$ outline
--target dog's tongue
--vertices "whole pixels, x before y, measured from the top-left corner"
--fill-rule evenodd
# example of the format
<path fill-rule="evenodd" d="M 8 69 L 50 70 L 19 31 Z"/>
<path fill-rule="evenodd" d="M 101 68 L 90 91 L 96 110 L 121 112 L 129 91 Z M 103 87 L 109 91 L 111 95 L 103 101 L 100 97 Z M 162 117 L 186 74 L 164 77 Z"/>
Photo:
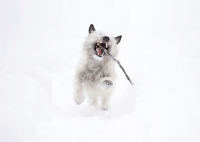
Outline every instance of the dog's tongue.
<path fill-rule="evenodd" d="M 97 51 L 100 56 L 102 54 L 102 50 L 99 48 L 97 48 Z"/>

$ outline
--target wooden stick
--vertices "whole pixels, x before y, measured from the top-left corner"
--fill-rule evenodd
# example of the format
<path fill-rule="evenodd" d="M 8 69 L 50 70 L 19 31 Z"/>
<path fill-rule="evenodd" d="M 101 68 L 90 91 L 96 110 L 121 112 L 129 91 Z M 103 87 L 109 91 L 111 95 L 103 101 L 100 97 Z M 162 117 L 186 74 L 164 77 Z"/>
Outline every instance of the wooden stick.
<path fill-rule="evenodd" d="M 119 67 L 121 68 L 125 75 L 127 79 L 128 79 L 132 86 L 134 85 L 129 77 L 126 72 L 125 69 L 124 69 L 119 61 L 120 60 L 115 59 L 112 55 L 108 53 L 106 49 L 103 48 L 104 52 L 111 57 L 114 61 L 118 63 Z"/>

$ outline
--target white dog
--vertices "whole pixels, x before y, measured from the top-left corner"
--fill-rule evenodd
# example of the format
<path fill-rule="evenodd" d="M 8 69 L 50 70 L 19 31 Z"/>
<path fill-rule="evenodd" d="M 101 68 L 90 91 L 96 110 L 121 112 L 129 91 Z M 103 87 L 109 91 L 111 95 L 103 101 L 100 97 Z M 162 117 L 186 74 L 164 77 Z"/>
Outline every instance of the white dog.
<path fill-rule="evenodd" d="M 98 107 L 100 103 L 100 105 L 101 109 L 106 110 L 110 109 L 109 108 L 109 103 L 114 89 L 117 76 L 114 68 L 115 62 L 109 56 L 105 54 L 104 50 L 105 50 L 114 57 L 116 57 L 118 53 L 118 50 L 117 45 L 120 41 L 122 36 L 114 37 L 108 34 L 98 31 L 97 32 L 92 24 L 91 24 L 89 28 L 89 33 L 88 37 L 87 37 L 82 50 L 83 55 L 78 64 L 77 67 L 75 75 L 74 93 L 74 97 L 76 104 L 80 104 L 84 101 L 85 95 L 83 94 L 86 94 L 90 104 L 88 105 L 93 105 Z"/>

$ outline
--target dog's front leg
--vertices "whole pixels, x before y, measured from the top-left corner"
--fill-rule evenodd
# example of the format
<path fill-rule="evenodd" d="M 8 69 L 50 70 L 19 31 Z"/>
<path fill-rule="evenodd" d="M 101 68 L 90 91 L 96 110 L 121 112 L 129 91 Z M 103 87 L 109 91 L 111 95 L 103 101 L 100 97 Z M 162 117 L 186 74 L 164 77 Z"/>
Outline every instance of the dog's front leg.
<path fill-rule="evenodd" d="M 80 105 L 84 100 L 85 96 L 83 92 L 82 85 L 79 77 L 77 76 L 79 75 L 75 75 L 74 90 L 74 99 L 77 105 Z"/>
<path fill-rule="evenodd" d="M 108 77 L 105 77 L 100 80 L 102 81 L 100 81 L 103 86 L 104 87 L 109 88 L 113 86 L 113 83 L 112 78 Z"/>

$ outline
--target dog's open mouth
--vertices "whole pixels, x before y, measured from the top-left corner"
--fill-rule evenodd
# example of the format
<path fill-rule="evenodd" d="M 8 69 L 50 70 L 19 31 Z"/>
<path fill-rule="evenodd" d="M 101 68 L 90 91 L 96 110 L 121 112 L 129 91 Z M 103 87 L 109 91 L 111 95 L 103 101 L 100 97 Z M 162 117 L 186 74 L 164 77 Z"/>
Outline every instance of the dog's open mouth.
<path fill-rule="evenodd" d="M 96 52 L 98 56 L 102 56 L 103 52 L 104 53 L 102 49 L 98 47 L 96 48 Z"/>
<path fill-rule="evenodd" d="M 108 47 L 106 42 L 98 43 L 98 41 L 95 45 L 95 48 L 94 48 L 96 52 L 96 55 L 100 57 L 102 57 L 104 54 L 104 49 L 107 49 Z"/>

